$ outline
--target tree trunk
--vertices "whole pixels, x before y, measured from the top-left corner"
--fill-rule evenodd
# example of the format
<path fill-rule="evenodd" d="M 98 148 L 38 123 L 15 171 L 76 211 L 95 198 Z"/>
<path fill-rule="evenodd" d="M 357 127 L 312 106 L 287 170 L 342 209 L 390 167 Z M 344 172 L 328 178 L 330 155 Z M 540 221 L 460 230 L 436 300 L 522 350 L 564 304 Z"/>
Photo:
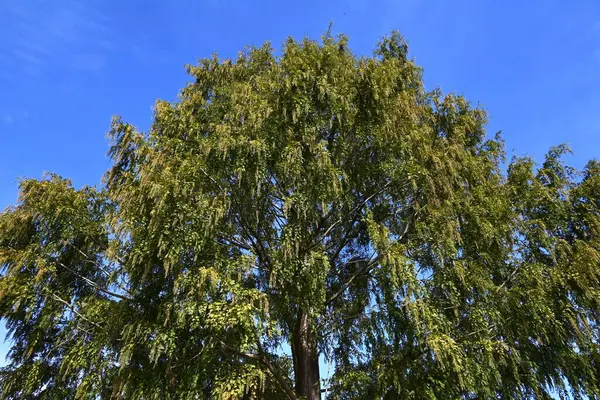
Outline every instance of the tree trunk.
<path fill-rule="evenodd" d="M 294 366 L 295 384 L 296 394 L 308 400 L 320 400 L 321 391 L 320 380 L 319 364 L 316 340 L 308 315 L 304 311 L 300 311 L 292 337 L 292 353 Z"/>

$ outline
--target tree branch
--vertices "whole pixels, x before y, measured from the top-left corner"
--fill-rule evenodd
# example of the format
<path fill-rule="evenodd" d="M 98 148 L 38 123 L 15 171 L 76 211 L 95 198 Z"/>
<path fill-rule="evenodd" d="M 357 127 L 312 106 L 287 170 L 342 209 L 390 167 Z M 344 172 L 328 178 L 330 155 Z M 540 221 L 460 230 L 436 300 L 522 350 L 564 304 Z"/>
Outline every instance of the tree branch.
<path fill-rule="evenodd" d="M 498 286 L 496 290 L 499 291 L 504 287 L 505 287 L 507 283 L 513 279 L 518 272 L 520 267 L 520 265 L 517 265 L 510 275 L 510 276 L 506 278 L 503 283 L 499 286 Z"/>
<path fill-rule="evenodd" d="M 223 187 L 208 173 L 205 169 L 199 166 L 196 167 L 213 183 L 222 191 L 223 191 Z"/>
<path fill-rule="evenodd" d="M 116 298 L 123 300 L 132 300 L 131 297 L 126 296 L 113 292 L 102 287 L 93 281 L 86 277 L 78 273 L 58 260 L 55 260 L 56 263 L 69 271 L 97 290 L 101 292 Z"/>
<path fill-rule="evenodd" d="M 355 230 L 355 225 L 357 221 L 358 223 L 358 214 L 357 214 L 349 225 L 349 228 L 343 238 L 340 244 L 331 258 L 329 259 L 330 265 L 334 265 L 333 264 L 342 251 L 347 245 L 349 241 L 350 238 L 351 240 L 351 235 Z"/>
<path fill-rule="evenodd" d="M 228 345 L 222 341 L 219 343 L 226 349 L 235 353 L 239 355 L 250 359 L 255 360 L 263 364 L 269 371 L 277 381 L 286 394 L 290 400 L 299 400 L 294 391 L 281 375 L 274 365 L 270 361 L 264 353 L 260 354 L 256 354 L 244 352 L 234 348 Z"/>
<path fill-rule="evenodd" d="M 401 235 L 395 240 L 391 243 L 377 256 L 370 261 L 366 263 L 363 267 L 359 269 L 344 283 L 340 289 L 326 300 L 325 304 L 328 305 L 332 303 L 338 297 L 344 293 L 344 292 L 351 284 L 357 277 L 366 272 L 379 263 L 386 252 L 388 250 L 395 244 L 405 239 L 409 229 L 416 216 L 416 212 L 415 214 L 409 218 Z"/>
<path fill-rule="evenodd" d="M 354 216 L 352 220 L 356 221 L 355 213 L 360 213 L 365 204 L 373 198 L 383 192 L 391 183 L 388 182 L 379 190 L 366 198 L 352 209 L 348 214 L 348 216 Z M 337 225 L 343 221 L 343 218 L 339 218 L 338 220 L 334 221 L 334 223 L 329 226 L 322 236 L 325 237 L 329 234 L 330 231 L 334 229 Z M 323 218 L 326 219 L 327 215 Z"/>
<path fill-rule="evenodd" d="M 101 325 L 89 319 L 81 314 L 77 311 L 75 309 L 72 305 L 58 296 L 56 294 L 52 293 L 52 297 L 53 299 L 62 303 L 68 307 L 72 312 L 84 320 L 101 329 Z"/>
<path fill-rule="evenodd" d="M 65 242 L 78 252 L 85 257 L 85 261 L 90 263 L 99 269 L 110 279 L 112 274 L 111 272 L 107 270 L 91 257 L 76 246 L 69 242 Z M 119 289 L 123 290 L 126 294 L 133 295 L 130 291 L 122 285 L 117 282 L 114 282 Z M 122 260 L 117 257 L 117 261 L 123 264 Z"/>
<path fill-rule="evenodd" d="M 228 243 L 235 246 L 236 246 L 244 250 L 249 251 L 253 250 L 251 246 L 248 244 L 244 243 L 233 237 L 224 235 L 219 239 L 230 242 Z"/>

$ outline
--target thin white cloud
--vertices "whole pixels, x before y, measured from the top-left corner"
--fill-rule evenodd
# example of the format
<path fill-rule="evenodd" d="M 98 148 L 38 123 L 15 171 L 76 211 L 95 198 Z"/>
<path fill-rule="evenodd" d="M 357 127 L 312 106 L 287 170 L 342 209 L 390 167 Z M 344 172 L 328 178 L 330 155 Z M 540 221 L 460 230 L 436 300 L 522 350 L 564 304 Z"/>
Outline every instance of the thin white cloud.
<path fill-rule="evenodd" d="M 29 112 L 24 109 L 15 109 L 11 110 L 5 110 L 6 112 L 0 115 L 0 124 L 7 124 L 5 125 L 14 124 L 23 121 L 29 118 Z"/>
<path fill-rule="evenodd" d="M 112 36 L 112 20 L 98 9 L 97 1 L 59 0 L 50 1 L 38 0 L 32 0 L 24 2 L 9 2 L 5 9 L 4 24 L 9 23 L 11 27 L 8 37 L 3 38 L 4 53 L 11 55 L 10 59 L 1 61 L 4 78 L 24 74 L 34 78 L 41 75 L 49 65 L 60 68 L 74 69 L 91 73 L 96 73 L 102 70 L 106 62 L 107 55 L 114 47 Z"/>
<path fill-rule="evenodd" d="M 593 35 L 596 42 L 596 47 L 593 53 L 593 58 L 595 62 L 599 67 L 600 65 L 600 20 L 597 20 L 592 26 L 591 31 Z"/>
<path fill-rule="evenodd" d="M 17 49 L 13 51 L 14 57 L 18 60 L 26 64 L 38 66 L 41 66 L 43 63 L 41 56 L 39 54 L 21 49 Z"/>
<path fill-rule="evenodd" d="M 72 63 L 72 67 L 79 70 L 91 72 L 99 72 L 103 69 L 106 62 L 105 58 L 102 54 L 94 53 L 78 53 L 73 56 L 71 61 Z"/>

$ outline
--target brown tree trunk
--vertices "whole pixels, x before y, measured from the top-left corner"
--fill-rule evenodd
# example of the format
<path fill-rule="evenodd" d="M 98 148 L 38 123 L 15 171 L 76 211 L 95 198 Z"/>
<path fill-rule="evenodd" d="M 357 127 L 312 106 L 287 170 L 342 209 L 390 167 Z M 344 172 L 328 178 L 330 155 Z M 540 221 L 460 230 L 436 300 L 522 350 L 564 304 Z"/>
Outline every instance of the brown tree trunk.
<path fill-rule="evenodd" d="M 307 313 L 300 311 L 292 337 L 292 351 L 294 367 L 295 383 L 295 390 L 297 395 L 303 397 L 307 400 L 320 400 L 321 396 L 320 378 L 318 354 L 317 350 L 316 339 L 309 319 Z"/>

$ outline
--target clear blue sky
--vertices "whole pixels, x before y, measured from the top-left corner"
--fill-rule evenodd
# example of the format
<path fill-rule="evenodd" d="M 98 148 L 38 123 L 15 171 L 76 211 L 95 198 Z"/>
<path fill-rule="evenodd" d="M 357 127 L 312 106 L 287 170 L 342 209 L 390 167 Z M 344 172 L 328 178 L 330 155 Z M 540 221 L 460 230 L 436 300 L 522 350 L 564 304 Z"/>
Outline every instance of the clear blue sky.
<path fill-rule="evenodd" d="M 432 0 L 324 1 L 177 0 L 163 1 L 69 0 L 0 0 L 0 205 L 1 209 L 16 201 L 19 177 L 41 177 L 46 170 L 72 178 L 75 185 L 98 184 L 107 165 L 105 135 L 112 115 L 120 115 L 144 130 L 150 124 L 151 108 L 157 98 L 172 100 L 187 80 L 183 65 L 216 52 L 228 58 L 248 44 L 258 45 L 268 40 L 277 48 L 287 36 L 318 38 L 333 20 L 335 33 L 346 33 L 356 54 L 370 54 L 378 38 L 396 28 L 409 42 L 411 55 L 424 67 L 427 86 L 466 95 L 473 102 L 482 104 L 490 113 L 489 133 L 502 129 L 510 154 L 530 155 L 539 160 L 550 145 L 568 141 L 575 153 L 570 162 L 581 168 L 589 158 L 600 157 L 600 4 L 599 0 L 463 1 Z M 0 342 L 0 365 L 7 347 Z"/>

